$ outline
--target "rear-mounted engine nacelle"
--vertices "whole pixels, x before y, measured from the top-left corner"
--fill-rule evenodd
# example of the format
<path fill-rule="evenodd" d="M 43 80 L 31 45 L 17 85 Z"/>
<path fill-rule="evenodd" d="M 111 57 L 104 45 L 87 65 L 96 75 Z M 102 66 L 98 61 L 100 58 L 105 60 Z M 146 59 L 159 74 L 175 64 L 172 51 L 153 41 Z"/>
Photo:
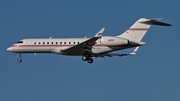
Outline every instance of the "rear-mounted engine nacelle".
<path fill-rule="evenodd" d="M 114 46 L 125 45 L 129 44 L 129 40 L 127 39 L 122 38 L 118 37 L 105 36 L 101 37 L 101 41 L 100 39 L 102 45 L 110 46 Z"/>

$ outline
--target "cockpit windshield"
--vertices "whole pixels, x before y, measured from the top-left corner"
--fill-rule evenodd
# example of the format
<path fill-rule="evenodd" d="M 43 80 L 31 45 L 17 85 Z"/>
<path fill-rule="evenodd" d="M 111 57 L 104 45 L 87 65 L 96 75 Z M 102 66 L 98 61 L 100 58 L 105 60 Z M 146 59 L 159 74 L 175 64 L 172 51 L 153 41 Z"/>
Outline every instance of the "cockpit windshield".
<path fill-rule="evenodd" d="M 16 43 L 23 43 L 23 41 L 19 41 Z"/>

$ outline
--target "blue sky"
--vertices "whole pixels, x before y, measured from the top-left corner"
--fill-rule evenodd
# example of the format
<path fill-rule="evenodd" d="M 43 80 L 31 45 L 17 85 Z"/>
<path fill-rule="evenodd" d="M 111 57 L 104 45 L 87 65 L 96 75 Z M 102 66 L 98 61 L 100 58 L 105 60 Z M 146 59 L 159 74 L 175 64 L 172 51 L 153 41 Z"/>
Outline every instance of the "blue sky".
<path fill-rule="evenodd" d="M 32 0 L 28 1 L 22 0 L 2 0 L 0 3 L 0 43 L 1 47 L 0 52 L 1 57 L 0 72 L 0 100 L 3 101 L 80 101 L 159 101 L 180 101 L 180 70 L 179 37 L 179 23 L 180 13 L 178 13 L 180 8 L 178 0 L 170 1 L 158 0 L 154 1 L 146 0 L 138 0 L 134 1 L 130 0 L 72 0 Z M 119 35 L 131 26 L 135 21 L 141 17 L 150 18 L 162 18 L 162 21 L 172 24 L 174 26 L 168 27 L 152 26 L 146 35 L 143 39 L 147 44 L 139 49 L 137 55 L 120 58 L 119 57 L 111 58 L 95 58 L 93 64 L 89 64 L 81 60 L 81 57 L 73 57 L 50 54 L 37 54 L 36 56 L 32 54 L 23 54 L 23 63 L 17 63 L 17 54 L 11 53 L 6 51 L 6 48 L 19 40 L 24 38 L 59 37 L 93 37 L 102 27 L 106 27 L 104 35 Z M 118 51 L 118 53 L 123 52 L 129 52 L 129 50 L 124 51 Z"/>

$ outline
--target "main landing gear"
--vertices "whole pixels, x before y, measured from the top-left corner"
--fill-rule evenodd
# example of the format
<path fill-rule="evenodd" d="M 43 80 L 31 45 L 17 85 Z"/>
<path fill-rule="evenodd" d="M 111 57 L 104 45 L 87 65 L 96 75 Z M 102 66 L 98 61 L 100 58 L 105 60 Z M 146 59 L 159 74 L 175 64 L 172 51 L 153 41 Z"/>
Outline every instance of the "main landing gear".
<path fill-rule="evenodd" d="M 92 62 L 93 64 L 93 59 L 87 55 L 85 53 L 82 57 L 82 60 L 85 61 L 86 61 L 91 64 Z"/>
<path fill-rule="evenodd" d="M 18 62 L 22 62 L 21 56 L 22 57 L 21 53 L 18 53 Z"/>

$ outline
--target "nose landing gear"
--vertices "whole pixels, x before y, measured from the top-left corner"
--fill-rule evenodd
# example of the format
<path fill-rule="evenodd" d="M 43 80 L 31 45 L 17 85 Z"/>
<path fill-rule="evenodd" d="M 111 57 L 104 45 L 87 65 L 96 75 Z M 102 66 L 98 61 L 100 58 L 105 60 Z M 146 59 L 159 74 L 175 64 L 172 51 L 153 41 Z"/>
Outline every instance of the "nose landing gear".
<path fill-rule="evenodd" d="M 18 53 L 18 62 L 22 62 L 21 56 L 22 57 L 21 53 Z"/>

